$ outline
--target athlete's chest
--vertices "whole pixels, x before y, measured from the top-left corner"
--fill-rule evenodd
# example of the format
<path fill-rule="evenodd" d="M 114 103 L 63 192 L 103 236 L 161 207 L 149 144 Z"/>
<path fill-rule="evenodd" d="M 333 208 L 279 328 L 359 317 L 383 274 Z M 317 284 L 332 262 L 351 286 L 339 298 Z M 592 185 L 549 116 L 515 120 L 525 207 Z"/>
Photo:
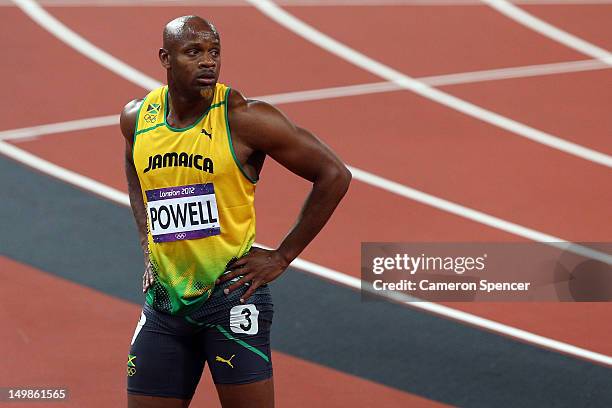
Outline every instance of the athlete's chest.
<path fill-rule="evenodd" d="M 138 157 L 135 161 L 146 200 L 149 227 L 154 242 L 158 243 L 202 238 L 221 234 L 221 225 L 219 207 L 224 207 L 226 200 L 222 197 L 233 194 L 231 175 L 227 164 L 232 157 L 226 150 L 226 142 L 216 139 L 225 136 L 222 132 L 215 132 L 214 128 L 205 125 L 191 128 L 181 132 L 169 132 L 167 128 L 151 132 L 146 140 L 141 140 L 135 152 Z"/>
<path fill-rule="evenodd" d="M 179 132 L 162 128 L 153 130 L 142 136 L 135 146 L 134 161 L 139 174 L 143 179 L 160 178 L 170 182 L 175 178 L 177 182 L 192 179 L 196 181 L 206 180 L 211 181 L 227 172 L 227 162 L 232 158 L 227 143 L 227 136 L 224 131 L 216 131 L 214 126 L 205 124 Z"/>

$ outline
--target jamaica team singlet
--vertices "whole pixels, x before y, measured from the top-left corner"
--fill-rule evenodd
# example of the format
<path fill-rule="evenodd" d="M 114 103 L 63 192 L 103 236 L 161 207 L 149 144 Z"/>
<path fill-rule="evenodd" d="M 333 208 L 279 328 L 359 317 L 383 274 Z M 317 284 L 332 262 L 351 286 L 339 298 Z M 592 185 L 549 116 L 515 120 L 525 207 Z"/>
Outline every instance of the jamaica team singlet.
<path fill-rule="evenodd" d="M 163 86 L 147 94 L 139 110 L 134 134 L 133 157 L 147 214 L 148 243 L 155 282 L 147 291 L 146 302 L 156 310 L 177 315 L 187 315 L 207 300 L 214 286 L 214 281 L 224 272 L 229 261 L 248 252 L 255 239 L 255 215 L 254 204 L 255 180 L 251 180 L 243 170 L 234 153 L 228 121 L 227 104 L 230 88 L 222 84 L 216 84 L 214 97 L 210 108 L 191 126 L 184 128 L 172 128 L 166 121 L 168 110 L 168 86 Z"/>

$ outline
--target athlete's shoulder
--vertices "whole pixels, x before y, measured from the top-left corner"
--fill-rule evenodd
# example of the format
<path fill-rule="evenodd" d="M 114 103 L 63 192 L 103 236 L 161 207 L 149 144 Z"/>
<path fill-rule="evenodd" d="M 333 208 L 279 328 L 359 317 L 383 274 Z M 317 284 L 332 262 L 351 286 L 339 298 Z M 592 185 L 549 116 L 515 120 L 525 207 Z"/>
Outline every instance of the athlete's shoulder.
<path fill-rule="evenodd" d="M 229 126 L 234 137 L 251 148 L 260 151 L 267 152 L 280 141 L 286 138 L 287 134 L 296 132 L 296 127 L 282 112 L 272 105 L 266 102 L 258 100 L 248 99 L 238 91 L 232 89 L 229 94 L 228 99 L 228 112 Z"/>
<path fill-rule="evenodd" d="M 247 108 L 248 101 L 246 97 L 239 91 L 234 88 L 230 88 L 227 98 L 227 108 L 229 112 L 234 113 L 239 113 L 243 111 Z"/>
<path fill-rule="evenodd" d="M 145 98 L 140 98 L 132 100 L 125 105 L 121 113 L 120 118 L 120 127 L 124 137 L 131 142 L 133 139 L 135 126 L 136 124 L 138 112 Z"/>
<path fill-rule="evenodd" d="M 267 102 L 248 98 L 239 91 L 231 87 L 228 97 L 227 103 L 229 112 L 235 114 L 246 114 L 253 115 L 269 113 L 274 111 L 279 112 L 277 108 Z"/>
<path fill-rule="evenodd" d="M 231 88 L 228 96 L 227 107 L 229 115 L 230 126 L 233 128 L 246 128 L 250 130 L 259 125 L 273 125 L 276 120 L 286 121 L 287 119 L 284 114 L 273 105 L 263 101 L 247 98 L 239 91 Z"/>
<path fill-rule="evenodd" d="M 142 98 L 133 99 L 126 104 L 123 109 L 120 116 L 120 126 L 124 137 L 131 142 L 133 140 L 134 132 L 138 119 L 138 113 L 145 100 L 152 102 L 160 103 L 159 101 L 163 98 L 167 87 L 166 85 L 162 85 L 155 89 L 154 89 Z"/>

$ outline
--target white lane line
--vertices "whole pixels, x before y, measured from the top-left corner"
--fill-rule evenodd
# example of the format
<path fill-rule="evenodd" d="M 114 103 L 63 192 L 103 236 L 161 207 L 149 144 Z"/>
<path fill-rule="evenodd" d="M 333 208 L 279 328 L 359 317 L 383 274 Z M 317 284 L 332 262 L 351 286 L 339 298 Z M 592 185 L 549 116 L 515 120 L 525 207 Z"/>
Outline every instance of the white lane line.
<path fill-rule="evenodd" d="M 612 65 L 612 54 L 608 51 L 584 40 L 574 35 L 560 29 L 542 20 L 504 0 L 481 0 L 484 3 L 517 22 L 551 39 L 577 51 L 593 58 L 598 59 L 607 64 Z"/>
<path fill-rule="evenodd" d="M 606 365 L 612 366 L 612 357 L 539 335 L 491 320 L 435 303 L 422 301 L 414 302 L 414 298 L 398 293 L 382 295 L 396 302 L 440 316 L 507 336 L 525 342 Z M 25 165 L 123 206 L 129 206 L 129 195 L 97 181 L 61 167 L 6 142 L 0 141 L 0 152 L 5 155 Z M 308 273 L 339 284 L 358 290 L 362 289 L 362 281 L 358 278 L 334 270 L 297 257 L 291 264 L 294 267 Z M 381 295 L 372 289 L 370 285 L 365 284 L 363 289 Z"/>
<path fill-rule="evenodd" d="M 158 87 L 162 84 L 101 49 L 70 29 L 54 17 L 39 6 L 35 1 L 29 0 L 12 0 L 21 10 L 33 20 L 50 33 L 63 42 L 107 69 L 124 78 L 131 82 L 139 84 L 151 89 Z"/>
<path fill-rule="evenodd" d="M 119 115 L 108 115 L 106 116 L 94 117 L 90 118 L 67 121 L 10 130 L 0 131 L 0 140 L 26 140 L 45 135 L 103 127 L 115 125 L 119 124 Z"/>
<path fill-rule="evenodd" d="M 127 194 L 85 176 L 64 168 L 4 141 L 0 141 L 0 152 L 5 155 L 27 166 L 65 182 L 75 186 L 122 205 L 129 205 L 129 198 Z"/>
<path fill-rule="evenodd" d="M 223 7 L 242 7 L 249 6 L 242 0 L 44 0 L 39 2 L 42 6 L 53 7 L 116 7 L 125 6 L 156 7 L 201 6 L 210 7 L 214 6 Z M 278 4 L 284 6 L 306 7 L 311 6 L 321 7 L 328 6 L 452 6 L 481 6 L 481 0 L 280 0 Z M 512 4 L 525 5 L 599 5 L 612 4 L 612 0 L 513 0 Z M 0 0 L 0 6 L 12 6 L 12 0 Z"/>
<path fill-rule="evenodd" d="M 417 80 L 431 86 L 444 86 L 498 80 L 521 78 L 605 69 L 610 69 L 610 66 L 598 60 L 582 60 L 566 62 L 531 65 L 525 66 L 486 70 L 421 77 L 417 78 Z M 349 96 L 353 96 L 402 90 L 406 89 L 395 82 L 383 81 L 373 83 L 291 92 L 281 94 L 253 97 L 275 104 L 280 104 L 309 101 Z"/>
<path fill-rule="evenodd" d="M 269 0 L 245 0 L 280 25 L 295 33 L 303 38 L 354 65 L 382 78 L 395 83 L 399 86 L 414 92 L 426 98 L 520 136 L 575 156 L 612 168 L 612 156 L 562 139 L 493 112 L 434 88 L 424 83 L 406 75 L 359 52 L 321 32 L 284 10 Z"/>
<path fill-rule="evenodd" d="M 465 206 L 432 195 L 354 167 L 348 166 L 353 175 L 353 178 L 370 185 L 438 209 L 508 233 L 565 250 L 590 258 L 599 260 L 612 265 L 612 255 L 600 252 L 533 229 L 522 226 Z"/>
<path fill-rule="evenodd" d="M 533 65 L 458 73 L 424 77 L 417 79 L 431 86 L 439 86 L 460 84 L 516 78 L 521 78 L 537 76 L 605 69 L 610 69 L 610 66 L 597 60 L 584 60 L 578 61 Z M 392 82 L 384 81 L 372 83 L 289 92 L 252 97 L 256 99 L 263 100 L 276 105 L 329 99 L 334 98 L 398 91 L 405 89 Z M 75 120 L 25 128 L 0 131 L 0 140 L 10 140 L 15 141 L 32 139 L 39 136 L 105 126 L 116 125 L 118 121 L 118 115 L 110 115 L 85 119 Z"/>
<path fill-rule="evenodd" d="M 442 86 L 498 80 L 521 78 L 539 76 L 587 71 L 606 69 L 612 68 L 608 65 L 598 60 L 582 60 L 557 63 L 540 64 L 506 68 L 494 69 L 435 76 L 421 77 L 416 79 L 432 86 Z"/>
<path fill-rule="evenodd" d="M 564 152 L 612 168 L 612 156 L 557 137 L 528 126 L 490 111 L 434 88 L 372 59 L 320 32 L 279 7 L 271 0 L 245 0 L 278 23 L 318 46 L 361 68 L 429 99 L 508 131 L 534 141 Z M 160 83 L 119 60 L 82 38 L 44 10 L 33 0 L 11 0 L 29 16 L 55 36 L 88 57 L 117 73 L 132 82 L 149 89 L 157 87 Z"/>

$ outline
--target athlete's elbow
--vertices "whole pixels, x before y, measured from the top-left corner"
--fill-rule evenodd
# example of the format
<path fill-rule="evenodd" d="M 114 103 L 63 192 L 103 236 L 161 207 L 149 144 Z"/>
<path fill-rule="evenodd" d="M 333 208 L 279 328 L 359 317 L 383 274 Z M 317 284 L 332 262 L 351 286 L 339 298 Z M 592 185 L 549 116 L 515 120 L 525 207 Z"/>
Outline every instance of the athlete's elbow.
<path fill-rule="evenodd" d="M 350 183 L 352 179 L 352 174 L 346 166 L 342 163 L 338 163 L 330 167 L 327 172 L 327 178 L 332 186 L 331 190 L 337 193 L 340 199 L 345 195 L 348 190 Z"/>
<path fill-rule="evenodd" d="M 344 189 L 344 193 L 346 193 L 347 192 L 349 187 L 352 180 L 352 174 L 348 168 L 343 163 L 342 165 L 342 169 L 340 178 L 342 185 Z"/>

